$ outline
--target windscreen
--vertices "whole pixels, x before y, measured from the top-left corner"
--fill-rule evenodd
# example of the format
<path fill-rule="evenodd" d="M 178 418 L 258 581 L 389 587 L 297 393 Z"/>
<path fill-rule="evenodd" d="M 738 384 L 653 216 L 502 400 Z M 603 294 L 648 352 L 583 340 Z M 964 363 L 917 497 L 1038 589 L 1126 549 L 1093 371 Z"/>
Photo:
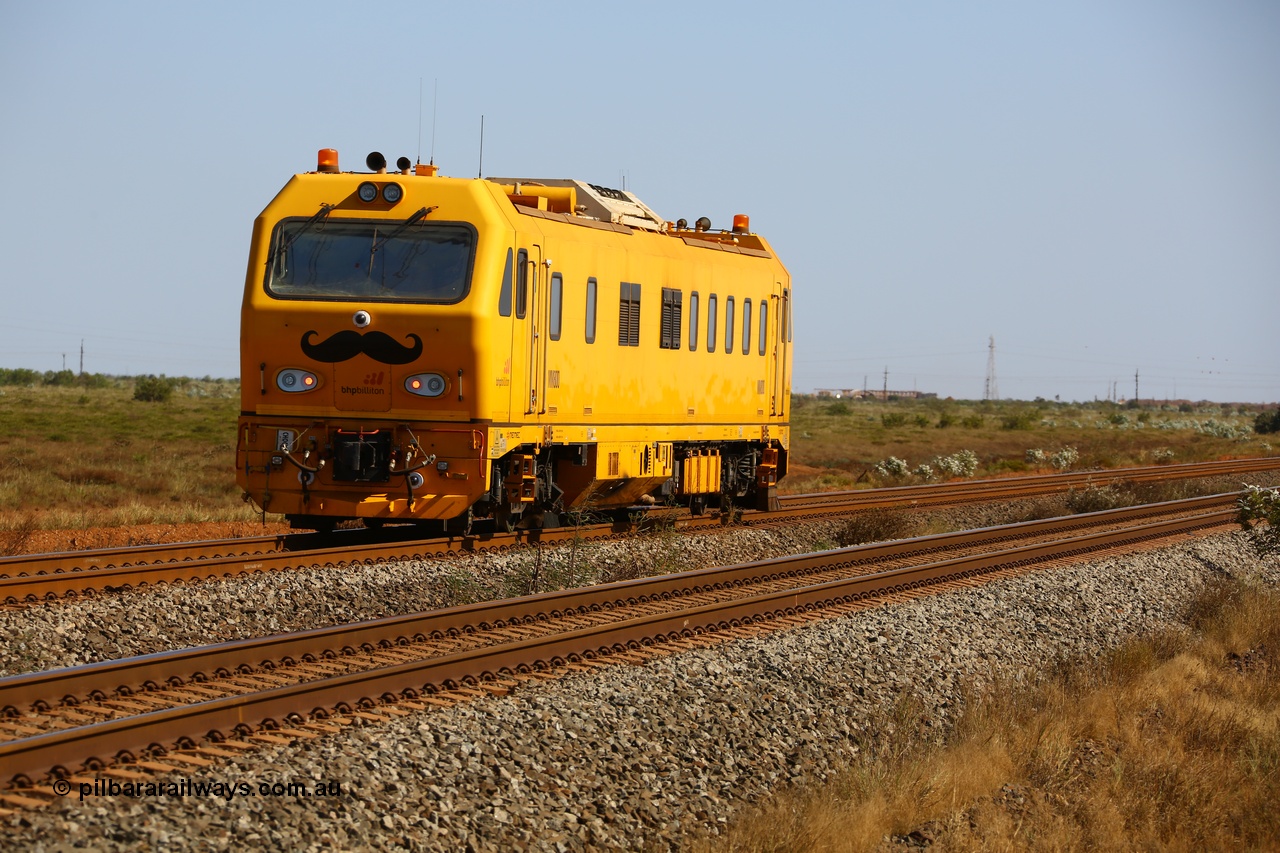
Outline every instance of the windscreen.
<path fill-rule="evenodd" d="M 265 283 L 268 293 L 282 298 L 383 300 L 450 303 L 460 301 L 468 290 L 474 251 L 474 229 L 465 225 L 387 220 L 369 221 L 331 218 L 321 220 L 291 219 L 280 222 L 274 230 Z"/>

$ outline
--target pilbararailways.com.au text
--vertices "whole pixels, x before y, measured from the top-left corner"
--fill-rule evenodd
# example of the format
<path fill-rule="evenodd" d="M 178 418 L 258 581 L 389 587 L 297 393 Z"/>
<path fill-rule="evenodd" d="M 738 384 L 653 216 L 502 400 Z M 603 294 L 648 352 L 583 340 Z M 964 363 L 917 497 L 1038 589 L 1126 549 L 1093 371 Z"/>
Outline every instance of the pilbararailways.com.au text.
<path fill-rule="evenodd" d="M 191 779 L 122 781 L 111 779 L 97 779 L 91 783 L 85 782 L 73 785 L 65 780 L 59 780 L 52 785 L 55 793 L 66 796 L 77 790 L 81 801 L 88 797 L 114 797 L 147 798 L 164 796 L 185 798 L 190 797 L 221 799 L 230 802 L 238 798 L 259 797 L 334 797 L 343 795 L 342 786 L 338 781 L 311 780 L 282 782 L 262 782 L 255 784 L 240 781 Z"/>

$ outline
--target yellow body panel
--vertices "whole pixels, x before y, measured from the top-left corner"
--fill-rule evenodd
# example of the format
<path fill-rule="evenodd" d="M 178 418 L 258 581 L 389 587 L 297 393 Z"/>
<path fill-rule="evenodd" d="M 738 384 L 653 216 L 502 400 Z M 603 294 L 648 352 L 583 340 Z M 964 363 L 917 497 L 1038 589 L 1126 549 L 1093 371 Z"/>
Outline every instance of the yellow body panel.
<path fill-rule="evenodd" d="M 560 188 L 514 187 L 488 181 L 395 174 L 296 174 L 255 222 L 242 311 L 242 418 L 237 456 L 239 485 L 263 509 L 298 517 L 448 519 L 488 500 L 487 506 L 511 503 L 494 471 L 509 471 L 516 454 L 539 455 L 551 465 L 566 508 L 602 500 L 622 506 L 656 491 L 671 477 L 697 476 L 698 486 L 678 483 L 680 495 L 713 493 L 712 447 L 787 449 L 790 388 L 790 276 L 758 235 L 669 233 L 583 219 L 566 212 L 574 192 Z M 340 238 L 344 220 L 371 225 L 370 282 L 378 240 L 418 227 L 445 227 L 472 239 L 469 284 L 462 298 L 444 302 L 402 301 L 393 290 L 368 296 L 296 297 L 268 287 L 268 273 L 288 260 L 298 281 L 305 281 L 308 256 L 276 230 L 282 220 L 305 233 L 313 248 Z M 400 185 L 404 198 L 395 204 L 362 202 L 356 190 L 363 183 Z M 426 375 L 444 391 L 429 398 L 409 392 L 406 381 Z M 589 282 L 594 282 L 594 341 L 588 340 Z M 285 390 L 286 373 L 304 377 L 309 391 Z M 714 347 L 707 345 L 709 302 L 716 299 Z M 733 298 L 732 351 L 726 352 L 726 310 Z M 680 293 L 680 318 L 664 302 L 664 290 Z M 751 310 L 744 353 L 744 305 Z M 337 351 L 351 341 L 359 342 L 354 353 Z M 695 297 L 697 332 L 689 334 Z M 701 456 L 703 461 L 686 464 L 681 455 Z M 335 349 L 313 358 L 320 344 Z M 638 323 L 627 312 L 638 301 Z M 410 215 L 428 209 L 415 224 Z"/>

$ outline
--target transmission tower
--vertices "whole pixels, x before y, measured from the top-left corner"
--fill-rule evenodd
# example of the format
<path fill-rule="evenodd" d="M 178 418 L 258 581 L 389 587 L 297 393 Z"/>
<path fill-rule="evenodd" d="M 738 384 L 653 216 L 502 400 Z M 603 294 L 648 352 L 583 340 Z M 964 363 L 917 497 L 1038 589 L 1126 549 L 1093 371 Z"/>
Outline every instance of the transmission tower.
<path fill-rule="evenodd" d="M 984 400 L 999 400 L 999 394 L 996 375 L 995 358 L 995 350 L 994 335 L 989 338 L 989 353 L 986 376 L 984 394 Z"/>

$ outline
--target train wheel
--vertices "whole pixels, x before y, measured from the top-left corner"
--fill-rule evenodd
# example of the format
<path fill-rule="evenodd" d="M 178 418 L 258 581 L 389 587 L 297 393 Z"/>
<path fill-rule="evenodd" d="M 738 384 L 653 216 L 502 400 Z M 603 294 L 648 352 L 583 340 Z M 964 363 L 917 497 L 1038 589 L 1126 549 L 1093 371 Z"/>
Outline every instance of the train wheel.
<path fill-rule="evenodd" d="M 636 530 L 643 523 L 644 515 L 644 511 L 631 508 L 614 509 L 610 513 L 614 521 L 615 529 L 626 530 Z"/>
<path fill-rule="evenodd" d="M 454 518 L 445 521 L 445 531 L 448 535 L 457 536 L 465 536 L 470 534 L 474 517 L 472 510 L 468 509 L 465 513 Z"/>
<path fill-rule="evenodd" d="M 285 517 L 293 530 L 313 530 L 320 533 L 332 533 L 339 520 L 331 517 L 308 515 L 293 515 Z"/>
<path fill-rule="evenodd" d="M 495 510 L 493 515 L 496 531 L 509 533 L 514 532 L 517 524 L 520 520 L 521 514 L 512 513 L 508 506 L 501 506 Z"/>
<path fill-rule="evenodd" d="M 530 510 L 525 516 L 524 526 L 530 530 L 540 530 L 550 526 L 547 522 L 548 517 L 554 518 L 554 515 L 544 510 L 539 509 L 537 510 Z"/>

